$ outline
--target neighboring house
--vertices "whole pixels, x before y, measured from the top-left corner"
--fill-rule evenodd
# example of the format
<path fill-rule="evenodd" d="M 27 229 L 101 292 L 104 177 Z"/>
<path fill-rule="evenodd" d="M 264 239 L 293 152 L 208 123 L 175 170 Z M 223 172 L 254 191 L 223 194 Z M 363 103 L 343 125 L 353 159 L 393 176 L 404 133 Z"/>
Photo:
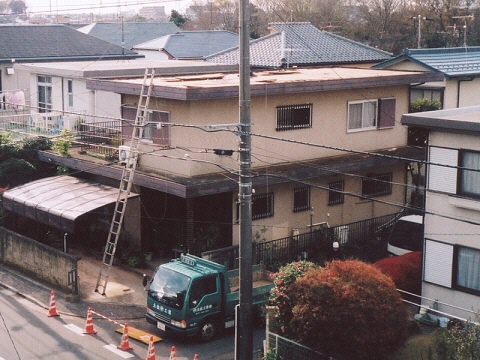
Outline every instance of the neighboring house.
<path fill-rule="evenodd" d="M 204 31 L 182 31 L 175 34 L 171 34 L 140 44 L 134 46 L 132 50 L 144 55 L 147 59 L 163 60 L 170 59 L 200 60 L 209 55 L 237 46 L 239 41 L 239 35 L 229 31 L 221 30 L 208 30 Z"/>
<path fill-rule="evenodd" d="M 89 122 L 99 122 L 114 119 L 118 120 L 121 116 L 121 95 L 110 91 L 99 91 L 87 89 L 87 78 L 123 77 L 142 76 L 147 67 L 155 70 L 157 75 L 176 74 L 195 74 L 216 71 L 211 69 L 228 70 L 234 70 L 233 66 L 220 66 L 215 64 L 195 63 L 180 61 L 173 63 L 166 61 L 153 61 L 142 59 L 131 61 L 62 62 L 15 64 L 14 70 L 24 78 L 29 79 L 29 88 L 39 90 L 30 92 L 29 102 L 33 108 L 48 109 L 40 115 L 40 123 L 43 117 L 50 116 L 52 112 L 58 115 L 58 119 L 54 119 L 52 124 L 45 124 L 59 131 L 66 127 L 72 131 L 78 120 Z"/>
<path fill-rule="evenodd" d="M 411 84 L 437 80 L 438 74 L 349 68 L 298 68 L 293 70 L 256 72 L 251 77 L 251 99 L 253 179 L 253 231 L 269 239 L 289 236 L 295 231 L 308 232 L 311 224 L 327 223 L 333 226 L 399 212 L 405 201 L 408 162 L 425 158 L 422 149 L 406 147 L 407 129 L 397 123 L 408 108 L 408 90 Z M 186 245 L 190 249 L 195 248 L 197 238 L 208 236 L 211 229 L 219 231 L 223 246 L 238 244 L 238 165 L 239 80 L 238 73 L 216 73 L 192 76 L 164 76 L 155 78 L 149 106 L 149 126 L 145 128 L 135 180 L 135 192 L 141 194 L 142 210 L 142 245 L 153 247 Z M 121 94 L 123 145 L 128 145 L 143 79 L 106 80 L 87 80 L 87 88 L 96 91 L 110 91 Z M 41 159 L 109 181 L 120 178 L 121 167 L 112 165 L 111 160 L 101 161 L 72 153 L 72 158 L 62 157 L 52 152 L 40 152 Z"/>
<path fill-rule="evenodd" d="M 480 229 L 480 106 L 460 108 L 402 115 L 402 125 L 425 128 L 429 133 L 428 139 L 427 186 L 425 208 L 425 234 L 423 270 L 422 296 L 429 299 L 438 299 L 439 310 L 466 319 L 476 320 L 476 316 L 480 310 L 480 245 L 478 239 Z M 452 303 L 455 307 L 445 306 Z"/>
<path fill-rule="evenodd" d="M 480 47 L 459 47 L 457 48 L 408 49 L 403 50 L 401 54 L 391 59 L 373 66 L 374 68 L 398 70 L 429 71 L 442 73 L 445 77 L 442 81 L 422 83 L 412 87 L 410 94 L 410 102 L 420 98 L 425 98 L 431 100 L 438 100 L 442 104 L 444 109 L 456 108 L 467 106 L 480 105 L 480 96 L 478 96 L 478 90 L 480 87 Z"/>
<path fill-rule="evenodd" d="M 253 68 L 284 68 L 296 66 L 311 66 L 344 65 L 367 66 L 390 59 L 392 54 L 362 44 L 334 34 L 317 29 L 309 22 L 299 23 L 270 23 L 271 34 L 250 42 L 250 63 Z M 205 57 L 206 62 L 211 62 L 231 64 L 239 64 L 239 51 L 238 47 Z"/>
<path fill-rule="evenodd" d="M 170 34 L 177 33 L 180 29 L 172 22 L 117 22 L 113 23 L 93 23 L 78 29 L 79 32 L 87 34 L 124 48 L 128 50 L 132 49 L 134 45 L 142 43 Z"/>
<path fill-rule="evenodd" d="M 42 100 L 38 106 L 40 112 L 48 110 L 49 93 L 44 91 L 50 80 L 47 76 L 40 79 L 38 84 L 32 84 L 29 75 L 23 72 L 17 73 L 14 65 L 27 63 L 78 61 L 121 60 L 132 60 L 143 56 L 131 51 L 124 51 L 122 48 L 91 36 L 83 34 L 65 25 L 1 25 L 0 30 L 0 41 L 2 45 L 0 49 L 0 92 L 11 92 L 19 90 L 23 92 L 23 97 L 28 100 L 32 97 L 41 96 Z M 33 108 L 32 112 L 37 112 L 37 108 Z"/>

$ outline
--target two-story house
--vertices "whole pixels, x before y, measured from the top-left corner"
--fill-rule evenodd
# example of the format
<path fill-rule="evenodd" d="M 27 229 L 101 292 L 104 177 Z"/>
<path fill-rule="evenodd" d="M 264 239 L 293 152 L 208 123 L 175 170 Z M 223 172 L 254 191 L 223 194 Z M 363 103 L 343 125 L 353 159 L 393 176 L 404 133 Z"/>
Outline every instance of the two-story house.
<path fill-rule="evenodd" d="M 478 89 L 480 85 L 480 47 L 475 47 L 442 48 L 420 49 L 404 49 L 401 54 L 373 66 L 373 68 L 398 70 L 429 71 L 442 73 L 444 78 L 440 81 L 422 83 L 424 82 L 420 82 L 411 88 L 410 95 L 410 100 L 413 101 L 419 98 L 425 98 L 429 100 L 438 100 L 444 109 L 454 108 L 467 106 L 480 105 L 480 99 L 478 95 Z"/>
<path fill-rule="evenodd" d="M 438 74 L 365 69 L 337 68 L 299 68 L 295 69 L 254 72 L 251 78 L 251 98 L 253 182 L 253 210 L 254 232 L 263 231 L 266 238 L 278 238 L 291 235 L 294 228 L 308 233 L 310 224 L 327 223 L 332 226 L 398 212 L 406 203 L 407 163 L 424 157 L 423 151 L 406 146 L 407 130 L 397 122 L 408 109 L 408 93 L 410 85 L 419 81 L 435 81 Z M 142 243 L 167 244 L 174 246 L 176 242 L 193 248 L 195 239 L 212 227 L 220 231 L 222 246 L 238 243 L 238 165 L 239 79 L 237 73 L 214 73 L 194 76 L 163 76 L 155 78 L 149 108 L 149 125 L 145 128 L 134 191 L 141 195 L 142 209 Z M 127 147 L 143 78 L 110 80 L 90 79 L 86 86 L 92 90 L 110 91 L 121 94 L 123 144 Z M 42 160 L 88 173 L 97 178 L 119 178 L 121 170 L 107 161 L 93 165 L 88 157 L 72 154 L 72 158 L 61 157 L 51 152 L 41 152 Z"/>
<path fill-rule="evenodd" d="M 480 136 L 480 106 L 468 107 L 402 115 L 402 125 L 419 127 L 428 130 L 427 185 L 424 222 L 425 226 L 422 296 L 428 299 L 438 299 L 439 310 L 466 319 L 474 319 L 479 310 L 480 282 L 480 246 L 478 240 L 480 232 Z M 425 305 L 432 305 L 431 301 L 425 301 Z"/>

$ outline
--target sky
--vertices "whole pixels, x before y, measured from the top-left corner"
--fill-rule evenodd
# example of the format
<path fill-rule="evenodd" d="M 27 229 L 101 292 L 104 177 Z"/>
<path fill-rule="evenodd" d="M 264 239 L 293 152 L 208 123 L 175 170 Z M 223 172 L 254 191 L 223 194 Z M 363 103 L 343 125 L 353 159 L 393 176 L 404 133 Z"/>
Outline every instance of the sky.
<path fill-rule="evenodd" d="M 119 9 L 121 11 L 133 10 L 138 11 L 141 7 L 161 6 L 165 6 L 167 14 L 173 9 L 184 12 L 191 0 L 24 0 L 27 6 L 27 12 L 31 14 L 59 14 L 61 15 L 71 13 L 117 13 Z"/>

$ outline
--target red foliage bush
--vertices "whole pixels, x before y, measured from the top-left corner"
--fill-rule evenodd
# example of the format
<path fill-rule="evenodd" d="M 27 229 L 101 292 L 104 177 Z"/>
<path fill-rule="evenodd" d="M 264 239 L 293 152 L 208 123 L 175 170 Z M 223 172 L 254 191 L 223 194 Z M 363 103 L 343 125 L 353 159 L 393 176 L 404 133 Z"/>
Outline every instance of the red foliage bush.
<path fill-rule="evenodd" d="M 385 258 L 375 263 L 374 266 L 380 270 L 385 274 L 391 277 L 397 288 L 409 292 L 420 295 L 421 291 L 421 285 L 422 257 L 421 252 L 411 252 L 403 255 Z"/>
<path fill-rule="evenodd" d="M 293 305 L 292 309 L 293 317 L 289 324 L 287 333 L 298 342 L 337 359 L 386 359 L 406 340 L 407 332 L 408 316 L 393 282 L 390 278 L 373 266 L 356 260 L 333 261 L 316 270 L 310 270 L 292 284 L 290 289 Z"/>

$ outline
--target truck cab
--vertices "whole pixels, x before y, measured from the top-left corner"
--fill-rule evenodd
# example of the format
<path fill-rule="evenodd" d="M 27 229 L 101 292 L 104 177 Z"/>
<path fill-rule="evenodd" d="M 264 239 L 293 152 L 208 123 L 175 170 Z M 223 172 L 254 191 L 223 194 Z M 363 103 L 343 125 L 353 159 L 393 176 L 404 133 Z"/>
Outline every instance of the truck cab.
<path fill-rule="evenodd" d="M 148 322 L 153 324 L 163 331 L 172 332 L 184 336 L 192 336 L 197 335 L 204 340 L 211 340 L 218 330 L 218 317 L 225 309 L 224 298 L 225 284 L 224 266 L 209 262 L 206 267 L 205 260 L 188 255 L 181 255 L 180 260 L 175 260 L 158 267 L 152 279 L 148 289 L 146 318 Z"/>

